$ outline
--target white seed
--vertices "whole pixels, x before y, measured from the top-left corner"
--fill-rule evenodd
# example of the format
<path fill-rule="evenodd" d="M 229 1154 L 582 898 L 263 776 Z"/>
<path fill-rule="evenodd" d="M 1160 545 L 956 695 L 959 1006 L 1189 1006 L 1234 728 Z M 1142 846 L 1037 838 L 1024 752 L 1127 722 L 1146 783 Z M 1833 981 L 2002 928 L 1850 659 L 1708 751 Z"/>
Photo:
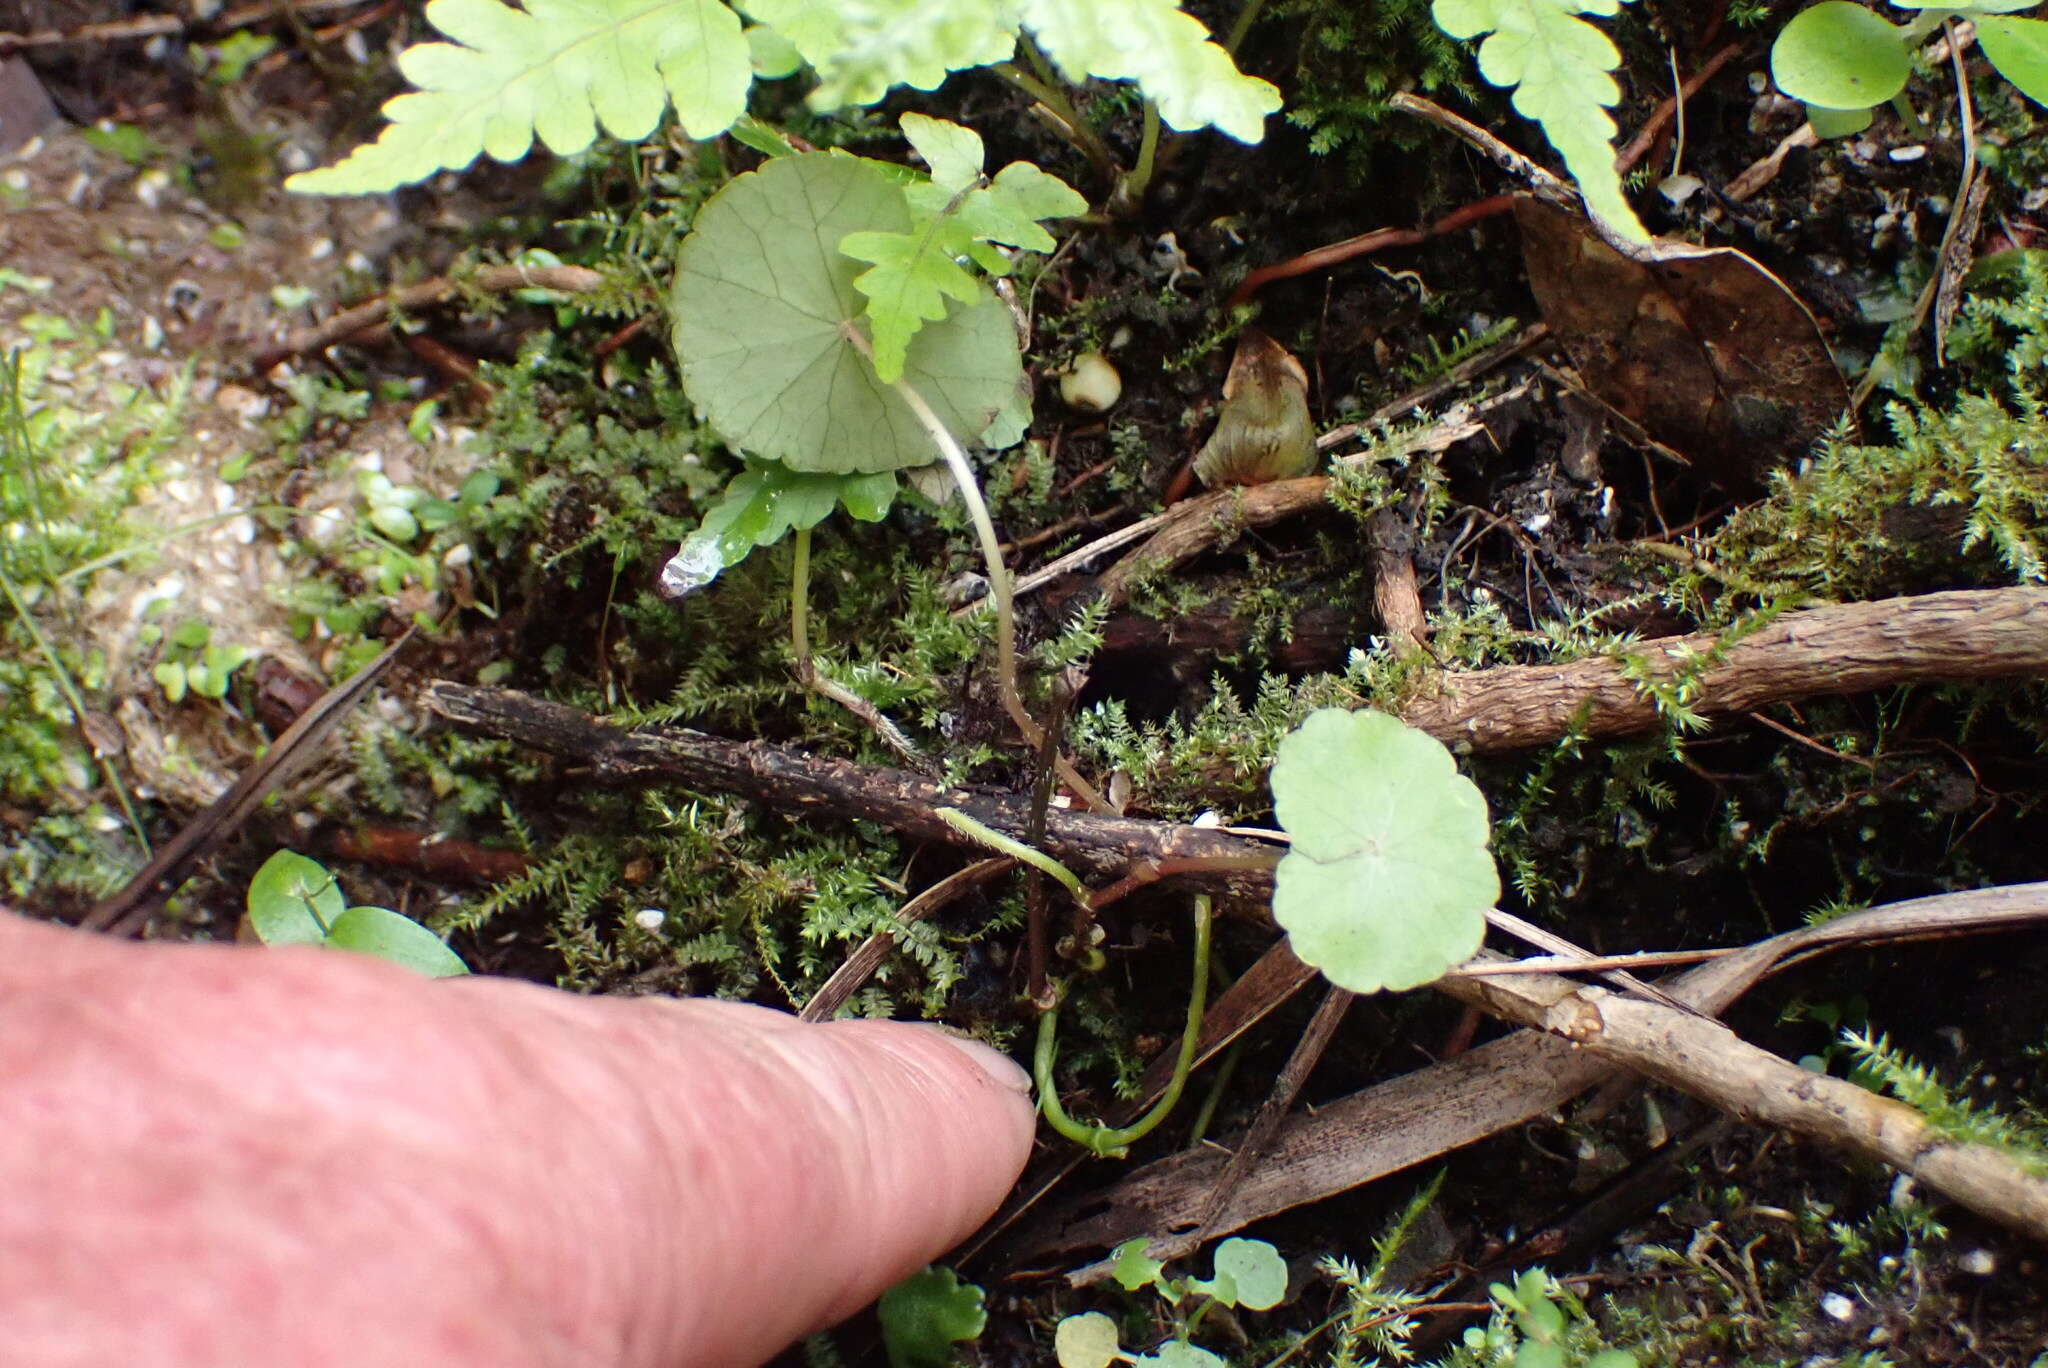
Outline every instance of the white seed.
<path fill-rule="evenodd" d="M 1855 1304 L 1849 1297 L 1838 1292 L 1829 1292 L 1820 1299 L 1820 1308 L 1824 1314 L 1839 1322 L 1846 1322 L 1853 1318 L 1855 1311 Z"/>
<path fill-rule="evenodd" d="M 1117 403 L 1121 395 L 1121 378 L 1116 368 L 1100 353 L 1090 351 L 1077 356 L 1071 366 L 1059 376 L 1059 387 L 1062 400 L 1071 408 L 1081 412 L 1096 413 L 1105 412 Z"/>
<path fill-rule="evenodd" d="M 651 934 L 659 932 L 665 923 L 665 911 L 657 908 L 643 908 L 635 913 L 633 919 L 636 926 L 643 931 Z"/>

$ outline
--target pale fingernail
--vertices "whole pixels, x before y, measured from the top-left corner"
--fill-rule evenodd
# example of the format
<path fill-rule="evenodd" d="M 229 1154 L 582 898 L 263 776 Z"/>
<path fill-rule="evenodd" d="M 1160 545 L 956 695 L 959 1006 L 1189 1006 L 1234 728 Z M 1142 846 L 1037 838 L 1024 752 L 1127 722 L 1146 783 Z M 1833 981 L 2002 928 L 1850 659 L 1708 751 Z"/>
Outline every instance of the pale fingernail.
<path fill-rule="evenodd" d="M 983 1042 L 936 1023 L 913 1023 L 919 1028 L 945 1041 L 974 1063 L 993 1083 L 1021 1095 L 1028 1095 L 1032 1087 L 1031 1075 L 1013 1059 Z"/>

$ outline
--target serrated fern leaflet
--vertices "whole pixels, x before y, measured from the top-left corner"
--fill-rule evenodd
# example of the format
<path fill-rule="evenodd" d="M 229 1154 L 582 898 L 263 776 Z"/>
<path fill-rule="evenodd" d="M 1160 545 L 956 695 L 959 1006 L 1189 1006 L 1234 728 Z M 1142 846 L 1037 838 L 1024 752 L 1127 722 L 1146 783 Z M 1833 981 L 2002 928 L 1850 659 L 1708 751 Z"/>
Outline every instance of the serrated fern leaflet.
<path fill-rule="evenodd" d="M 335 166 L 300 174 L 286 183 L 294 191 L 336 194 L 382 192 L 487 155 L 506 162 L 526 155 L 536 137 L 558 155 L 581 151 L 602 130 L 627 141 L 648 137 L 671 103 L 686 134 L 700 140 L 726 131 L 742 115 L 753 74 L 750 52 L 765 41 L 759 26 L 752 46 L 736 12 L 720 0 L 526 0 L 524 9 L 501 0 L 428 0 L 424 17 L 448 39 L 409 47 L 399 58 L 400 71 L 418 88 L 386 103 L 387 128 Z M 875 102 L 897 83 L 932 89 L 952 71 L 1008 59 L 1020 28 L 1030 29 L 1069 78 L 1135 79 L 1171 128 L 1189 129 L 1210 124 L 1243 141 L 1256 141 L 1280 98 L 1272 85 L 1240 73 L 1199 22 L 1165 0 L 754 0 L 746 11 L 813 65 L 821 79 L 812 101 L 824 107 Z"/>
<path fill-rule="evenodd" d="M 1478 50 L 1481 75 L 1495 86 L 1514 89 L 1513 102 L 1518 112 L 1540 124 L 1576 182 L 1589 209 L 1621 236 L 1646 241 L 1649 236 L 1624 198 L 1611 143 L 1616 129 L 1607 111 L 1619 98 L 1619 89 L 1610 74 L 1620 63 L 1618 51 L 1603 32 L 1576 16 L 1583 13 L 1610 16 L 1618 12 L 1620 0 L 1433 0 L 1432 12 L 1440 29 L 1461 40 L 1488 34 Z"/>
<path fill-rule="evenodd" d="M 418 44 L 400 55 L 400 70 L 420 89 L 389 101 L 383 111 L 391 122 L 375 142 L 359 148 L 339 164 L 292 177 L 287 188 L 313 193 L 360 193 L 387 190 L 446 168 L 464 168 L 482 152 L 506 162 L 524 156 L 536 136 L 558 155 L 580 151 L 592 142 L 600 125 L 614 136 L 634 141 L 650 134 L 671 101 L 686 132 L 698 138 L 720 134 L 741 115 L 752 76 L 748 45 L 737 16 L 717 0 L 530 0 L 524 11 L 493 0 L 430 0 L 424 15 L 433 26 L 454 41 Z"/>

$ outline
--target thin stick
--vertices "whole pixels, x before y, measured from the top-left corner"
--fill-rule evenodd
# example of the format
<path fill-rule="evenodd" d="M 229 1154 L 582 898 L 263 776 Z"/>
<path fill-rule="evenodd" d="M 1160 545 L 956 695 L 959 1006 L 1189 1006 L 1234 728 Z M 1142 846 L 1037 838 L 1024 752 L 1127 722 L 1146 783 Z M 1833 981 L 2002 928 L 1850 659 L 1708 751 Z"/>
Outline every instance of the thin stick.
<path fill-rule="evenodd" d="M 851 996 L 872 976 L 898 938 L 896 928 L 873 933 L 831 976 L 799 1013 L 799 1021 L 817 1022 L 831 1019 Z M 894 915 L 899 929 L 908 927 L 941 909 L 972 888 L 1015 867 L 1015 861 L 1005 856 L 976 861 L 939 881 L 904 904 Z"/>

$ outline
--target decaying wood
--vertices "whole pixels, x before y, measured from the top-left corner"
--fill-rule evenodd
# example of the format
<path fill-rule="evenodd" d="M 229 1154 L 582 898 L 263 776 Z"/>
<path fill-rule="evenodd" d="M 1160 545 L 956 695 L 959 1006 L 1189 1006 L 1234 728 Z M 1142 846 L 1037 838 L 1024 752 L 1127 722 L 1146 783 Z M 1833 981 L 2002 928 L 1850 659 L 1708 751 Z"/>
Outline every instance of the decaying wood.
<path fill-rule="evenodd" d="M 1998 1150 L 1942 1142 L 1911 1110 L 1780 1061 L 1703 1018 L 1548 976 L 1452 977 L 1433 985 L 1507 1019 L 1538 1023 L 1451 1060 L 1363 1090 L 1286 1124 L 1260 1164 L 1207 1229 L 1211 1237 L 1385 1176 L 1544 1114 L 1627 1066 L 1751 1119 L 1775 1123 L 1892 1165 L 1993 1219 L 2048 1240 L 2048 1182 L 2029 1176 Z M 1703 1014 L 1719 1014 L 1766 975 L 1830 948 L 1875 941 L 2018 929 L 2048 921 L 2048 882 L 1922 898 L 1856 913 L 1752 944 L 1665 983 L 1671 994 Z M 1114 1187 L 1057 1208 L 1002 1250 L 1007 1259 L 1020 1262 L 1152 1236 L 1151 1256 L 1170 1259 L 1192 1251 L 1208 1194 L 1229 1163 L 1228 1152 L 1203 1147 L 1137 1169 Z M 1577 1042 L 1549 1030 L 1595 1023 L 1600 1028 Z M 1078 1284 L 1107 1275 L 1105 1263 L 1072 1274 Z"/>
<path fill-rule="evenodd" d="M 1739 713 L 1799 698 L 1842 694 L 1914 682 L 2048 673 L 2048 588 L 2011 588 L 1949 592 L 1788 612 L 1719 652 L 1716 634 L 1704 633 L 1641 642 L 1627 660 L 1600 657 L 1557 666 L 1511 666 L 1435 676 L 1433 694 L 1400 707 L 1402 719 L 1456 747 L 1495 752 L 1545 744 L 1577 726 L 1590 737 L 1637 734 L 1663 726 L 1655 705 L 1629 676 L 1631 669 L 1664 682 L 1681 682 L 1691 675 L 1689 706 L 1703 714 Z"/>
<path fill-rule="evenodd" d="M 458 279 L 438 276 L 406 286 L 340 312 L 312 326 L 291 333 L 281 341 L 256 353 L 250 363 L 259 373 L 290 357 L 323 350 L 368 328 L 388 323 L 396 313 L 426 308 L 453 298 L 465 288 L 485 293 L 502 293 L 522 289 L 543 289 L 570 294 L 590 293 L 603 285 L 604 275 L 593 269 L 571 265 L 535 266 L 507 264 L 484 268 Z"/>
<path fill-rule="evenodd" d="M 940 807 L 954 807 L 999 832 L 1022 837 L 1028 821 L 1029 797 L 980 786 L 948 786 L 909 772 L 813 756 L 797 749 L 766 742 L 734 742 L 678 727 L 620 728 L 575 709 L 504 689 L 481 688 L 436 681 L 422 698 L 429 710 L 465 728 L 510 739 L 588 765 L 598 781 L 618 784 L 668 782 L 742 796 L 782 810 L 865 818 L 912 837 L 979 850 L 977 843 L 936 815 Z M 1271 858 L 1271 847 L 1211 829 L 1056 809 L 1047 814 L 1045 848 L 1065 863 L 1092 876 L 1121 875 L 1136 861 L 1197 858 Z M 1262 893 L 1268 885 L 1257 874 L 1239 873 L 1232 881 Z"/>

